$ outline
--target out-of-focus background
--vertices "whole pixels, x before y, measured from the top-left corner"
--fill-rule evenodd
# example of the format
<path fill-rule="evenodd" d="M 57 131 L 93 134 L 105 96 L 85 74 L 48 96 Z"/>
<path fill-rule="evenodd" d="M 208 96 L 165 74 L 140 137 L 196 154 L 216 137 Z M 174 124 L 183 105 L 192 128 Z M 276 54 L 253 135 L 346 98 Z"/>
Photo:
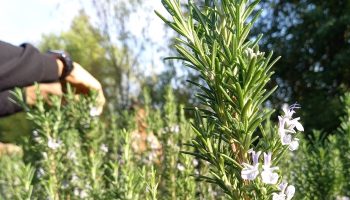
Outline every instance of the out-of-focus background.
<path fill-rule="evenodd" d="M 171 84 L 174 88 L 178 103 L 187 104 L 193 102 L 193 90 L 186 82 L 187 76 L 197 76 L 179 63 L 162 61 L 164 57 L 175 54 L 170 47 L 175 34 L 167 28 L 154 14 L 154 10 L 163 11 L 160 1 L 122 0 L 109 1 L 105 0 L 28 0 L 23 0 L 2 1 L 0 11 L 0 39 L 16 45 L 26 42 L 30 42 L 44 52 L 50 49 L 63 49 L 69 52 L 75 61 L 80 63 L 98 78 L 102 82 L 108 101 L 107 110 L 118 112 L 125 109 L 137 100 L 143 87 L 147 86 L 151 88 L 151 94 L 155 104 L 162 104 L 162 96 L 165 85 Z M 279 89 L 270 100 L 269 107 L 278 108 L 284 103 L 298 103 L 303 107 L 299 111 L 307 134 L 316 129 L 325 134 L 333 133 L 340 123 L 339 118 L 343 113 L 339 98 L 350 88 L 350 5 L 349 1 L 317 1 L 313 0 L 293 1 L 270 0 L 260 3 L 264 10 L 262 17 L 256 25 L 254 30 L 255 34 L 264 33 L 264 37 L 260 45 L 263 51 L 274 51 L 276 56 L 283 56 L 274 68 L 276 72 L 271 86 L 277 84 Z M 20 136 L 27 132 L 27 124 L 20 114 L 9 118 L 0 119 L 0 137 L 2 141 L 16 141 Z"/>
<path fill-rule="evenodd" d="M 147 145 L 146 137 L 152 136 L 157 152 L 151 151 L 153 157 L 164 157 L 163 162 L 157 162 L 157 174 L 161 175 L 160 188 L 162 199 L 190 199 L 179 195 L 191 195 L 196 198 L 203 196 L 207 199 L 220 199 L 221 194 L 205 184 L 196 186 L 192 177 L 188 176 L 201 167 L 197 160 L 191 160 L 179 154 L 181 145 L 195 136 L 188 126 L 192 116 L 181 108 L 187 105 L 196 105 L 196 89 L 185 81 L 188 79 L 201 81 L 199 75 L 188 69 L 180 62 L 162 60 L 168 56 L 177 56 L 172 47 L 176 34 L 164 25 L 154 12 L 166 13 L 160 0 L 13 0 L 0 2 L 0 39 L 18 46 L 24 42 L 31 42 L 43 52 L 52 49 L 62 49 L 70 53 L 74 61 L 78 62 L 101 81 L 107 100 L 105 114 L 101 118 L 101 127 L 112 127 L 99 132 L 98 136 L 104 135 L 112 153 L 120 154 L 120 148 L 127 152 L 130 145 L 142 149 L 141 154 L 135 154 L 137 158 L 135 163 L 120 165 L 122 173 L 135 178 L 136 163 L 141 159 L 142 167 Z M 274 57 L 282 56 L 273 69 L 275 73 L 268 87 L 278 86 L 277 91 L 270 97 L 265 106 L 277 110 L 264 124 L 267 130 L 275 130 L 282 105 L 297 103 L 301 105 L 296 114 L 306 130 L 300 135 L 300 148 L 282 161 L 280 169 L 288 173 L 287 181 L 297 187 L 296 199 L 349 199 L 350 189 L 350 116 L 350 0 L 265 0 L 258 7 L 264 9 L 250 36 L 252 39 L 263 32 L 264 36 L 260 43 L 260 51 L 266 52 L 275 51 Z M 0 119 L 0 141 L 21 144 L 32 133 L 33 139 L 38 132 L 32 130 L 23 113 Z M 18 162 L 26 169 L 21 157 L 18 161 L 11 157 L 1 163 L 8 167 L 1 167 L 4 177 L 17 177 L 18 170 L 12 170 Z M 121 139 L 134 133 L 140 139 L 140 144 Z M 99 165 L 84 164 L 75 170 L 84 172 Z M 143 188 L 126 184 L 121 178 L 120 184 L 129 187 L 125 191 Z M 83 112 L 69 117 L 83 120 Z M 98 144 L 98 139 L 85 139 L 84 142 Z M 65 135 L 70 140 L 77 132 L 71 131 Z M 114 161 L 119 162 L 115 157 L 104 158 L 106 162 Z M 4 193 L 17 182 L 13 181 L 8 188 L 0 188 Z M 101 152 L 108 152 L 108 148 L 104 145 Z M 129 183 L 140 182 L 136 179 L 130 179 Z M 200 6 L 205 0 L 195 0 Z M 83 164 L 84 156 L 77 156 Z M 112 185 L 116 190 L 125 188 Z M 36 175 L 40 174 L 40 169 L 36 169 Z M 9 179 L 0 183 L 10 183 Z M 71 169 L 63 165 L 64 170 Z M 28 177 L 26 170 L 23 177 Z"/>

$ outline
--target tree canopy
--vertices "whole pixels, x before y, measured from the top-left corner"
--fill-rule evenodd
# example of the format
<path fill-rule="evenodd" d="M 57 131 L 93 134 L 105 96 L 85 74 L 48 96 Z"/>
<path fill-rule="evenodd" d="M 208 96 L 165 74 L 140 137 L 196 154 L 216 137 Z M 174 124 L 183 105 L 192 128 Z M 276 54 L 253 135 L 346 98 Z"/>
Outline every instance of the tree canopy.
<path fill-rule="evenodd" d="M 302 107 L 303 119 L 306 128 L 332 131 L 339 124 L 338 117 L 341 113 L 339 98 L 342 94 L 350 88 L 350 2 L 345 0 L 333 1 L 299 0 L 270 0 L 262 4 L 265 8 L 264 18 L 260 22 L 256 29 L 265 33 L 265 38 L 263 46 L 276 51 L 276 55 L 281 55 L 282 59 L 275 65 L 276 71 L 275 80 L 279 86 L 279 89 L 273 100 L 274 103 L 279 102 L 300 103 Z"/>

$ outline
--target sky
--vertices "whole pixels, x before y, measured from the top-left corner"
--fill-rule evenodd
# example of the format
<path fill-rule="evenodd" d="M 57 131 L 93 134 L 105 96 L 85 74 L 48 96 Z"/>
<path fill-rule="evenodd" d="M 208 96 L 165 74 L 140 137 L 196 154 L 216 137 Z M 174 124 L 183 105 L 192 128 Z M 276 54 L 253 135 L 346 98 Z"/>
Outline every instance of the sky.
<path fill-rule="evenodd" d="M 42 34 L 55 32 L 60 33 L 60 32 L 68 29 L 71 21 L 78 11 L 80 6 L 77 1 L 57 0 L 0 0 L 0 25 L 1 29 L 0 34 L 0 40 L 6 41 L 15 45 L 18 45 L 24 42 L 38 43 Z"/>
<path fill-rule="evenodd" d="M 8 42 L 14 45 L 19 45 L 25 42 L 31 43 L 35 45 L 39 43 L 43 34 L 53 33 L 58 34 L 69 29 L 72 20 L 83 6 L 92 21 L 96 20 L 95 12 L 87 0 L 0 0 L 0 40 Z M 141 10 L 130 16 L 129 28 L 133 35 L 140 38 L 142 41 L 146 30 L 147 40 L 155 46 L 147 48 L 144 55 L 141 55 L 141 62 L 147 64 L 151 70 L 142 70 L 147 73 L 160 72 L 164 70 L 164 65 L 161 59 L 167 55 L 161 55 L 157 50 L 158 47 L 167 47 L 164 38 L 169 37 L 168 33 L 163 29 L 164 23 L 152 12 L 155 10 L 165 13 L 165 10 L 162 6 L 160 0 L 151 0 L 143 2 L 147 7 L 146 11 Z M 127 0 L 117 0 L 120 1 L 129 1 Z M 147 24 L 147 27 L 143 26 L 141 26 Z"/>
<path fill-rule="evenodd" d="M 72 20 L 78 13 L 82 6 L 83 0 L 0 0 L 0 25 L 1 29 L 0 34 L 0 40 L 6 41 L 13 44 L 18 45 L 24 42 L 37 43 L 40 41 L 42 34 L 53 33 L 59 33 L 68 29 Z M 131 24 L 130 28 L 134 35 L 142 37 L 142 26 L 139 25 L 145 20 L 152 20 L 147 29 L 148 34 L 153 42 L 159 42 L 159 39 L 164 37 L 164 32 L 161 31 L 163 22 L 153 13 L 153 10 L 157 10 L 164 11 L 160 2 L 161 1 L 153 0 L 147 2 L 150 12 L 146 13 L 138 13 L 130 17 Z M 84 3 L 84 7 L 89 15 L 93 19 L 92 13 L 94 13 L 90 5 L 85 2 L 90 2 L 85 0 Z"/>

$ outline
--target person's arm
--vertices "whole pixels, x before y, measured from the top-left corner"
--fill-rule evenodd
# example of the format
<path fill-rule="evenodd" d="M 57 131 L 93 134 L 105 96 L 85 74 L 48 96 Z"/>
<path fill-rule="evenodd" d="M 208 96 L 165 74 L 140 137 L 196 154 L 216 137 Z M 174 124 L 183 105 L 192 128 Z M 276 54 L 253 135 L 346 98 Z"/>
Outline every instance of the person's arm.
<path fill-rule="evenodd" d="M 64 80 L 60 79 L 63 72 L 64 65 L 61 60 L 50 54 L 42 54 L 30 44 L 25 44 L 20 47 L 17 47 L 7 43 L 0 41 L 0 92 L 4 92 L 0 99 L 0 113 L 5 113 L 12 114 L 9 112 L 17 112 L 18 107 L 9 100 L 7 96 L 9 95 L 8 90 L 12 89 L 16 87 L 23 88 L 32 86 L 35 82 L 40 83 L 49 83 L 63 81 L 70 83 L 75 88 L 78 93 L 85 93 L 91 90 L 95 90 L 98 91 L 97 106 L 100 113 L 101 113 L 105 102 L 105 99 L 100 82 L 93 77 L 93 76 L 77 63 L 74 63 L 74 68 Z M 44 93 L 53 94 L 57 93 L 56 88 L 49 85 L 47 89 L 46 86 Z M 3 108 L 6 104 L 7 108 Z"/>
<path fill-rule="evenodd" d="M 59 70 L 56 59 L 52 55 L 44 54 L 40 53 L 36 48 L 29 44 L 24 44 L 19 47 L 14 46 L 10 44 L 0 41 L 0 91 L 4 91 L 16 87 L 23 87 L 31 85 L 35 82 L 45 83 L 50 82 L 54 82 L 59 80 Z"/>
<path fill-rule="evenodd" d="M 7 91 L 0 92 L 0 117 L 8 116 L 9 115 L 22 111 L 22 107 L 12 101 L 16 100 L 15 96 L 12 94 L 11 90 L 7 90 Z M 41 95 L 46 101 L 50 95 L 56 95 L 60 96 L 63 94 L 62 91 L 61 84 L 58 82 L 54 83 L 44 83 L 38 84 L 38 89 Z M 25 102 L 29 105 L 33 105 L 35 104 L 37 99 L 36 92 L 36 87 L 37 86 L 33 85 L 32 86 L 28 86 L 22 89 L 22 90 L 24 94 Z"/>

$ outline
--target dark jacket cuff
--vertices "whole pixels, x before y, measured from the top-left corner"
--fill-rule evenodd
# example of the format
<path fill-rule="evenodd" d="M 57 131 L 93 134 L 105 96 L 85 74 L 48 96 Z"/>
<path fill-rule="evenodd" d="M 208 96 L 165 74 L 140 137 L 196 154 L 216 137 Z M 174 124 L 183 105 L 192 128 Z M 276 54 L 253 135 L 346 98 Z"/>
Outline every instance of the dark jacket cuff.
<path fill-rule="evenodd" d="M 17 103 L 15 103 L 9 99 L 15 100 L 15 99 L 14 95 L 9 91 L 11 90 L 7 90 L 7 91 L 0 92 L 0 117 L 1 117 L 13 114 L 19 112 L 23 110 Z"/>

